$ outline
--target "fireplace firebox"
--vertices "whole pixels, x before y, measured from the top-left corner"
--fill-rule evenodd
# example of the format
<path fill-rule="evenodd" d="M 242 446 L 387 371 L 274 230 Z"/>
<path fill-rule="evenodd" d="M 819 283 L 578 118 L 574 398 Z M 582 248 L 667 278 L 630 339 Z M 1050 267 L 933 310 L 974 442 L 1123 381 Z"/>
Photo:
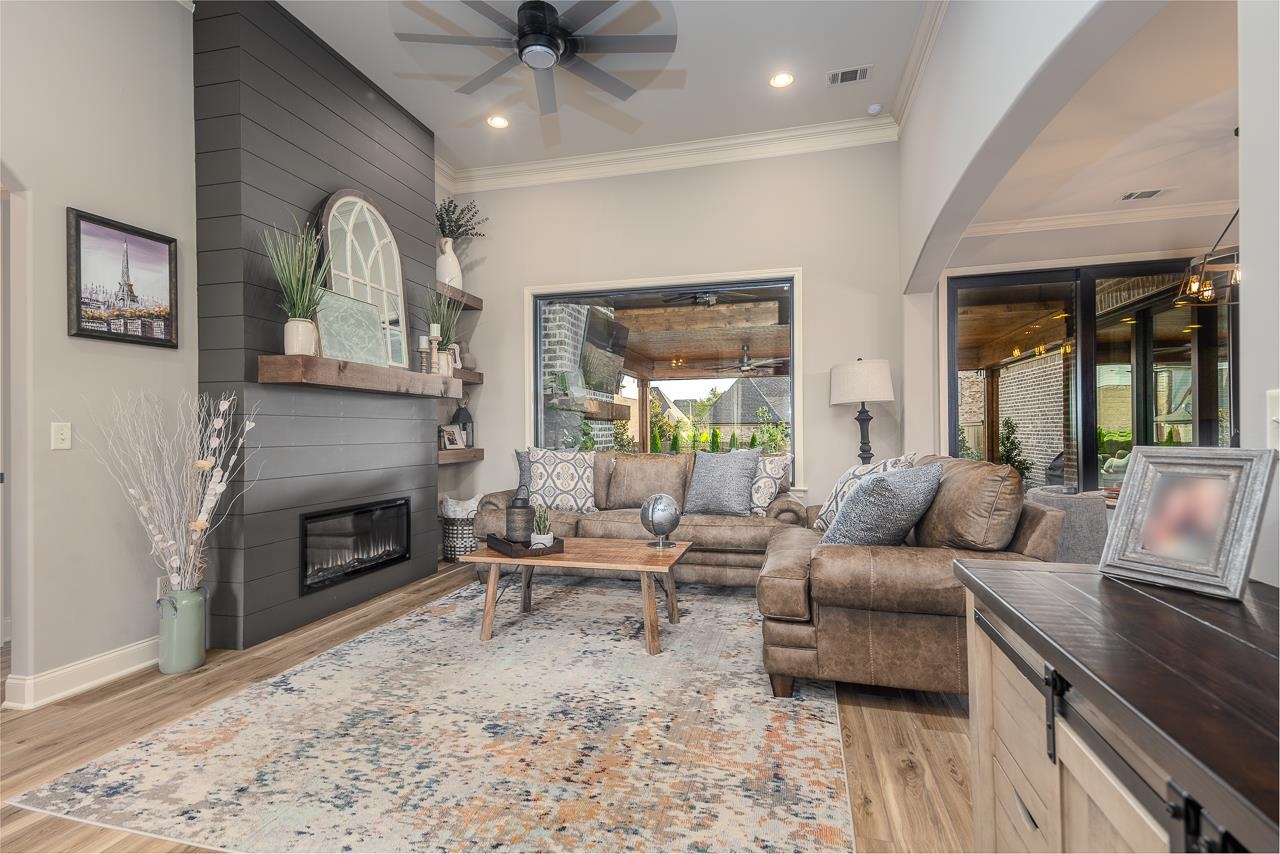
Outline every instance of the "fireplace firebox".
<path fill-rule="evenodd" d="M 366 504 L 300 516 L 300 557 L 301 593 L 306 594 L 348 580 L 353 577 L 407 560 L 410 556 L 410 501 L 406 497 L 388 501 Z"/>

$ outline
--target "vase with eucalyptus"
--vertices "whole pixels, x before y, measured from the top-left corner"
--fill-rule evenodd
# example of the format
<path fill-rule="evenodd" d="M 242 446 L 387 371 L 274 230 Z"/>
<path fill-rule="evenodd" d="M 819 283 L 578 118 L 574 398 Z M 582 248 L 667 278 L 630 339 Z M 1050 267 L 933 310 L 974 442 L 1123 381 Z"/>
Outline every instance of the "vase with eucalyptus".
<path fill-rule="evenodd" d="M 295 218 L 293 232 L 284 232 L 272 227 L 263 231 L 262 238 L 265 250 L 281 289 L 282 297 L 281 307 L 287 316 L 284 334 L 284 354 L 317 356 L 318 340 L 315 317 L 325 293 L 324 283 L 329 270 L 329 259 L 323 255 L 320 235 L 308 223 L 300 226 Z"/>
<path fill-rule="evenodd" d="M 436 209 L 437 224 L 440 237 L 437 244 L 438 252 L 436 267 L 436 279 L 438 283 L 462 290 L 463 284 L 461 265 L 455 251 L 464 241 L 485 236 L 478 228 L 489 220 L 480 216 L 477 203 L 473 200 L 461 206 L 452 198 L 446 198 L 440 202 Z"/>
<path fill-rule="evenodd" d="M 150 392 L 116 398 L 108 417 L 94 419 L 101 437 L 85 440 L 120 487 L 143 529 L 153 559 L 168 583 L 169 591 L 160 597 L 159 664 L 162 673 L 181 673 L 199 667 L 205 659 L 205 591 L 202 584 L 207 565 L 206 543 L 235 500 L 226 493 L 242 494 L 254 481 L 245 474 L 245 436 L 255 427 L 253 412 L 236 419 L 236 397 L 226 393 L 216 400 L 208 395 L 183 395 L 175 411 Z"/>

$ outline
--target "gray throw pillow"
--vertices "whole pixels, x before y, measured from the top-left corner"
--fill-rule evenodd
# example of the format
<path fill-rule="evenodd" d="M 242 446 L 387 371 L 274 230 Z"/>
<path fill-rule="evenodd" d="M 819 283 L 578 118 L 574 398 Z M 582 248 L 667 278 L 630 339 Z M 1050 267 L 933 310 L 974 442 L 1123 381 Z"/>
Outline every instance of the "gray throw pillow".
<path fill-rule="evenodd" d="M 866 476 L 842 499 L 835 518 L 819 542 L 826 544 L 876 545 L 900 546 L 911 530 L 929 508 L 939 487 L 943 472 L 941 463 Z"/>
<path fill-rule="evenodd" d="M 528 449 L 514 451 L 518 468 L 518 486 L 523 486 L 527 488 L 531 488 L 531 478 L 530 455 Z"/>
<path fill-rule="evenodd" d="M 759 449 L 749 449 L 721 453 L 697 452 L 692 478 L 686 492 L 684 514 L 750 516 L 752 507 L 752 485 L 759 463 Z"/>

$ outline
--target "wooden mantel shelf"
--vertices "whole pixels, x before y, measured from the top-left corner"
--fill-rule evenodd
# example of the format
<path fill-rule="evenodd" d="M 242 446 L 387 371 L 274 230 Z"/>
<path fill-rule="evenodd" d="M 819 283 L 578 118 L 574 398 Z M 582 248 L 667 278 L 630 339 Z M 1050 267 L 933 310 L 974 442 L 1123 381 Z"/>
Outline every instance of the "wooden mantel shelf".
<path fill-rule="evenodd" d="M 442 398 L 460 398 L 462 394 L 462 379 L 435 374 L 426 374 L 397 367 L 386 367 L 311 356 L 259 355 L 258 360 L 258 382 L 264 384 L 298 384 L 345 390 Z"/>

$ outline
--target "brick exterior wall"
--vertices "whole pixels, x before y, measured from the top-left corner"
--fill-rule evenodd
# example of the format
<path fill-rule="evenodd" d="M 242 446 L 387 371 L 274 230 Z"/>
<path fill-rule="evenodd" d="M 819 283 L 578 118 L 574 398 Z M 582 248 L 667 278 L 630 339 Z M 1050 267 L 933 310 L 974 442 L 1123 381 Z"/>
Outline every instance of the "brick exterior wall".
<path fill-rule="evenodd" d="M 1017 424 L 1024 455 L 1033 465 L 1027 481 L 1028 488 L 1045 484 L 1045 468 L 1058 453 L 1063 451 L 1064 393 L 1063 375 L 1064 365 L 1062 353 L 1057 352 L 1027 360 L 1003 367 L 1000 373 L 1000 419 L 1011 418 Z"/>

